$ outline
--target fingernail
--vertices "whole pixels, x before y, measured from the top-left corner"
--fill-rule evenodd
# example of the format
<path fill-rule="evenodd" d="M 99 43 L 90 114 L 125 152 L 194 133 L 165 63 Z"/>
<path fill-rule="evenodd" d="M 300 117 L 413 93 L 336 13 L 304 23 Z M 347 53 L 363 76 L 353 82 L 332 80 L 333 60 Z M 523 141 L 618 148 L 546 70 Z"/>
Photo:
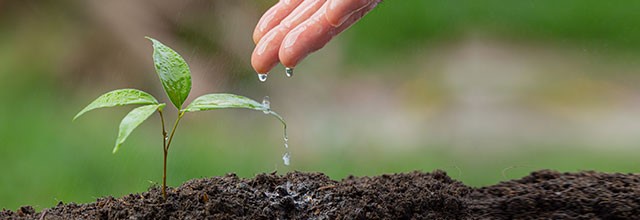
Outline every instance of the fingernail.
<path fill-rule="evenodd" d="M 334 23 L 332 20 L 328 19 L 328 15 L 327 17 L 325 13 L 325 19 L 327 19 L 327 20 L 331 26 L 336 27 L 338 27 L 345 23 L 350 17 L 355 11 L 347 14 L 341 18 L 336 22 Z"/>
<path fill-rule="evenodd" d="M 259 73 L 257 74 L 260 81 L 261 82 L 265 82 L 267 79 L 267 74 L 265 73 Z"/>
<path fill-rule="evenodd" d="M 353 15 L 353 11 L 352 13 L 350 13 L 346 15 L 340 19 L 339 19 L 337 24 L 331 24 L 335 27 L 341 26 L 341 25 L 345 23 L 348 18 L 352 16 L 350 15 Z"/>

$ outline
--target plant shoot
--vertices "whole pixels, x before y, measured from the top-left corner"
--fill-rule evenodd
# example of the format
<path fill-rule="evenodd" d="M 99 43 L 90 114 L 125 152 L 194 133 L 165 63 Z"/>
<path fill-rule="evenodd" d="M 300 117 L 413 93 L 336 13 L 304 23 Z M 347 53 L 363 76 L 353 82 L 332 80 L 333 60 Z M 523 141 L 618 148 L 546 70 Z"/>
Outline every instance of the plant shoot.
<path fill-rule="evenodd" d="M 193 112 L 227 108 L 242 108 L 262 111 L 277 118 L 284 125 L 284 133 L 285 145 L 288 149 L 286 129 L 286 124 L 283 118 L 275 112 L 271 110 L 268 101 L 260 103 L 244 96 L 223 93 L 215 94 L 208 94 L 198 97 L 185 107 L 182 107 L 191 90 L 191 75 L 189 67 L 183 58 L 176 52 L 155 39 L 147 37 L 153 44 L 153 59 L 158 76 L 169 99 L 178 112 L 176 119 L 172 126 L 171 130 L 167 132 L 163 110 L 167 104 L 159 103 L 156 98 L 146 92 L 135 89 L 120 89 L 103 94 L 83 109 L 75 116 L 74 120 L 89 111 L 100 108 L 128 105 L 141 105 L 127 114 L 120 123 L 118 135 L 113 149 L 113 153 L 117 152 L 126 139 L 132 132 L 137 127 L 157 111 L 161 121 L 164 157 L 163 164 L 162 195 L 166 200 L 166 171 L 168 151 L 181 118 L 188 112 Z M 285 164 L 289 164 L 288 157 L 289 153 L 287 150 Z"/>

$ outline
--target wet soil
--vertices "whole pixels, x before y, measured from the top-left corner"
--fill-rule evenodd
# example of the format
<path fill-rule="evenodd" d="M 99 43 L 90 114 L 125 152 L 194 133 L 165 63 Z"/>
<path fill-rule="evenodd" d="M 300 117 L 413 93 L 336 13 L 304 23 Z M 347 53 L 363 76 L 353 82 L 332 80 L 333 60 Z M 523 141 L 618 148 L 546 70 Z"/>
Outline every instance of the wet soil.
<path fill-rule="evenodd" d="M 105 197 L 88 204 L 62 204 L 36 212 L 29 205 L 14 211 L 1 210 L 0 219 L 640 219 L 640 174 L 613 174 L 594 172 L 566 173 L 545 170 L 532 173 L 528 176 L 486 187 L 474 188 L 454 180 L 441 171 L 429 173 L 417 172 L 369 177 L 349 177 L 340 181 L 335 181 L 322 174 L 293 172 L 282 176 L 274 174 L 261 174 L 251 179 L 243 179 L 231 174 L 221 177 L 191 180 L 178 187 L 169 189 L 167 201 L 163 200 L 159 189 L 155 186 L 145 193 L 128 195 L 121 198 Z"/>

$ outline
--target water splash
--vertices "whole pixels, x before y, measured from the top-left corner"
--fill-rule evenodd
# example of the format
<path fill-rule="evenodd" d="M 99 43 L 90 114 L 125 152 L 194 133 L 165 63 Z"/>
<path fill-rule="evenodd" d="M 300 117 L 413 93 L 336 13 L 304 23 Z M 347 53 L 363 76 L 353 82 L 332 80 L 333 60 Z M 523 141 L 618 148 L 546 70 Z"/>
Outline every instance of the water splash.
<path fill-rule="evenodd" d="M 265 82 L 267 79 L 267 74 L 265 73 L 259 73 L 257 74 L 260 81 L 261 82 Z"/>
<path fill-rule="evenodd" d="M 290 154 L 287 150 L 287 153 L 286 151 L 282 158 L 284 163 L 284 165 L 289 166 L 290 164 Z"/>
<path fill-rule="evenodd" d="M 292 78 L 294 72 L 293 70 L 295 69 L 288 67 L 286 67 L 285 70 L 286 76 L 290 78 L 291 76 Z"/>

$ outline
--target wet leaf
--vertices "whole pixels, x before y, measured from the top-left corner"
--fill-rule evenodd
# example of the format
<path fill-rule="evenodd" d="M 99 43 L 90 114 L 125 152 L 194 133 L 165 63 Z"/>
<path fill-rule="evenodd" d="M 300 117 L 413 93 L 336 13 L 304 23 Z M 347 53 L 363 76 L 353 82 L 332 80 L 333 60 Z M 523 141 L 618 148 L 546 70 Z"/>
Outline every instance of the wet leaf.
<path fill-rule="evenodd" d="M 164 107 L 166 105 L 164 104 L 151 105 L 147 105 L 139 107 L 134 109 L 124 117 L 120 124 L 119 129 L 118 135 L 115 146 L 112 153 L 116 153 L 122 144 L 135 128 L 137 127 L 148 118 L 157 110 Z"/>
<path fill-rule="evenodd" d="M 89 111 L 99 108 L 119 106 L 133 104 L 158 104 L 158 101 L 151 95 L 143 91 L 135 89 L 121 89 L 117 90 L 111 91 L 102 95 L 95 100 L 78 113 L 73 119 L 74 120 Z"/>
<path fill-rule="evenodd" d="M 204 111 L 208 110 L 228 108 L 243 108 L 263 111 L 268 110 L 264 105 L 258 102 L 246 97 L 238 95 L 230 94 L 221 93 L 217 94 L 209 94 L 201 96 L 197 98 L 186 107 L 183 111 L 188 112 Z"/>
<path fill-rule="evenodd" d="M 145 37 L 152 41 L 154 50 L 153 57 L 156 71 L 169 98 L 176 108 L 181 109 L 182 105 L 186 99 L 190 92 L 192 83 L 189 67 L 185 61 L 177 52 L 158 41 L 149 37 Z"/>
<path fill-rule="evenodd" d="M 186 107 L 183 111 L 186 112 L 192 112 L 212 110 L 216 109 L 233 108 L 242 108 L 256 110 L 261 111 L 267 114 L 271 115 L 275 117 L 283 124 L 285 131 L 285 138 L 286 136 L 286 130 L 287 126 L 285 120 L 278 114 L 265 105 L 249 98 L 243 96 L 232 94 L 219 93 L 217 94 L 209 94 L 201 96 L 197 98 Z"/>

